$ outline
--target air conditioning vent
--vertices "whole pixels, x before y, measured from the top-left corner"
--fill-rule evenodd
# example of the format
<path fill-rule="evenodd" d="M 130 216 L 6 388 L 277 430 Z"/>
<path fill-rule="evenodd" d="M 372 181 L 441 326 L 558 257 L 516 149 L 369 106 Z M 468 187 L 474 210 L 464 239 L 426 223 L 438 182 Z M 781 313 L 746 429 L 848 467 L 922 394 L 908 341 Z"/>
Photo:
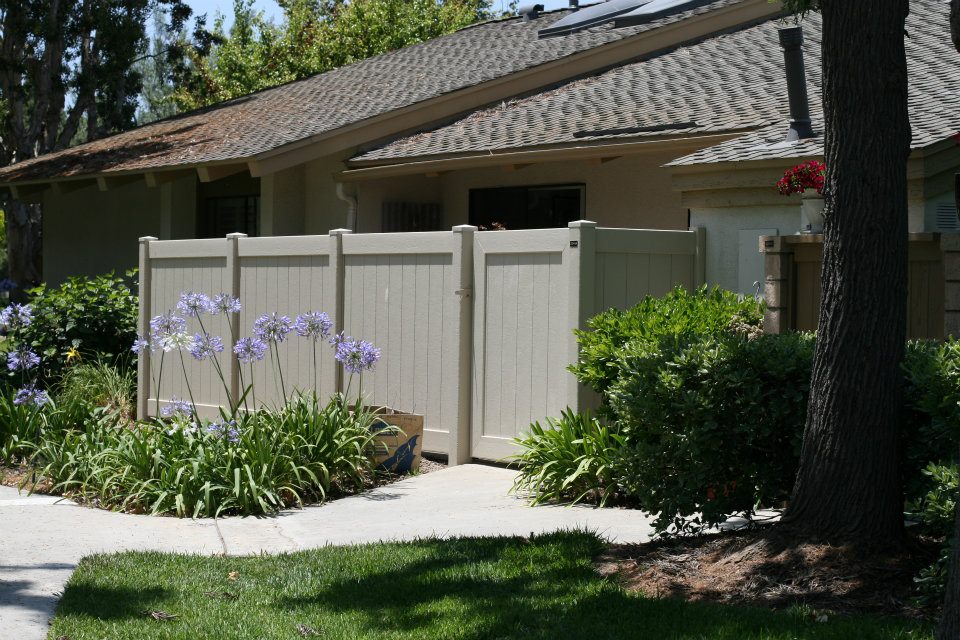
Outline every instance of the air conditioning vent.
<path fill-rule="evenodd" d="M 391 232 L 441 231 L 442 219 L 442 208 L 440 204 L 432 203 L 383 202 L 382 207 L 382 232 Z"/>
<path fill-rule="evenodd" d="M 936 211 L 936 228 L 940 231 L 954 231 L 960 229 L 960 220 L 958 218 L 956 205 L 949 203 L 938 203 Z"/>

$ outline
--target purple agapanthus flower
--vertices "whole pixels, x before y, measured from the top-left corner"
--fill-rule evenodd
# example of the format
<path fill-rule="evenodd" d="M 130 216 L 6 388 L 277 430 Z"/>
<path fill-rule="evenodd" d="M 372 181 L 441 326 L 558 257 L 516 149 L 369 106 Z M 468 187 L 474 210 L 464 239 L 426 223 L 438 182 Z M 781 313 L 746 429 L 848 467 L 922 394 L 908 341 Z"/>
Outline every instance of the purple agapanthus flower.
<path fill-rule="evenodd" d="M 263 360 L 267 348 L 267 344 L 258 338 L 252 337 L 246 337 L 238 340 L 233 349 L 240 363 L 249 364 L 255 361 L 259 361 Z"/>
<path fill-rule="evenodd" d="M 294 328 L 297 334 L 302 337 L 311 338 L 314 340 L 325 339 L 329 336 L 334 324 L 327 313 L 312 311 L 298 315 L 294 323 Z"/>
<path fill-rule="evenodd" d="M 24 347 L 21 347 L 9 353 L 7 359 L 7 366 L 10 371 L 26 371 L 40 364 L 40 357 L 35 353 Z"/>
<path fill-rule="evenodd" d="M 234 420 L 227 421 L 215 420 L 208 425 L 207 430 L 208 434 L 220 438 L 224 438 L 229 442 L 234 443 L 238 442 L 240 436 L 240 432 Z"/>
<path fill-rule="evenodd" d="M 162 418 L 170 418 L 177 415 L 183 415 L 188 416 L 192 414 L 192 407 L 191 403 L 176 396 L 173 396 L 168 404 L 159 411 Z"/>
<path fill-rule="evenodd" d="M 17 286 L 16 282 L 15 282 L 9 278 L 3 278 L 0 282 L 0 292 L 9 292 L 15 290 Z"/>
<path fill-rule="evenodd" d="M 275 313 L 270 314 L 264 314 L 255 321 L 253 331 L 256 336 L 265 342 L 274 342 L 279 343 L 284 341 L 286 337 L 293 329 L 293 324 L 291 320 L 288 316 Z"/>
<path fill-rule="evenodd" d="M 344 335 L 346 334 L 342 331 L 330 337 L 328 341 L 332 346 L 337 347 L 342 343 L 352 339 Z"/>
<path fill-rule="evenodd" d="M 186 328 L 186 320 L 180 317 L 175 315 L 172 310 L 151 319 L 150 323 L 151 331 L 151 340 L 155 345 L 159 345 L 162 340 L 170 335 L 184 332 Z"/>
<path fill-rule="evenodd" d="M 370 342 L 363 340 L 354 340 L 347 338 L 339 343 L 336 350 L 335 357 L 349 373 L 360 373 L 372 370 L 375 364 L 381 357 L 381 352 Z"/>
<path fill-rule="evenodd" d="M 209 310 L 211 314 L 226 314 L 239 313 L 241 310 L 241 304 L 240 299 L 224 292 L 216 295 L 213 299 Z"/>
<path fill-rule="evenodd" d="M 212 312 L 213 301 L 206 294 L 194 292 L 183 292 L 177 304 L 177 309 L 182 313 L 186 315 L 198 315 L 205 313 Z"/>
<path fill-rule="evenodd" d="M 224 346 L 221 338 L 207 333 L 196 333 L 193 338 L 193 345 L 189 352 L 196 360 L 201 361 L 213 357 L 224 350 Z"/>
<path fill-rule="evenodd" d="M 19 406 L 31 404 L 37 407 L 41 407 L 50 402 L 49 396 L 45 391 L 37 389 L 32 383 L 17 391 L 13 401 L 14 404 Z"/>
<path fill-rule="evenodd" d="M 32 310 L 30 306 L 15 303 L 4 308 L 0 315 L 0 329 L 7 331 L 13 331 L 30 325 L 32 321 Z"/>
<path fill-rule="evenodd" d="M 135 354 L 139 355 L 143 353 L 149 349 L 150 343 L 138 334 L 131 347 L 131 349 Z"/>

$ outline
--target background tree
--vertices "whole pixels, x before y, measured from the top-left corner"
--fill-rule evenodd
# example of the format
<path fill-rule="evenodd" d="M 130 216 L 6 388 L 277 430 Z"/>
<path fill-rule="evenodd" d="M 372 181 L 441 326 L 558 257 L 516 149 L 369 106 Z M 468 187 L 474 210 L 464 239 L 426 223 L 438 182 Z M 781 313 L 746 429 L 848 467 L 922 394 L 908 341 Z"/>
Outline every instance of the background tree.
<path fill-rule="evenodd" d="M 134 126 L 142 80 L 141 70 L 133 63 L 147 47 L 146 21 L 154 7 L 165 6 L 172 28 L 179 31 L 193 12 L 183 0 L 0 0 L 0 166 L 11 164 L 82 141 L 91 140 Z M 5 204 L 9 253 L 10 277 L 24 288 L 40 280 L 40 207 L 11 200 Z M 168 51 L 171 60 L 183 59 L 183 50 Z M 202 44 L 208 41 L 198 31 L 193 42 Z"/>
<path fill-rule="evenodd" d="M 234 0 L 234 21 L 229 33 L 225 33 L 223 16 L 215 18 L 213 31 L 221 41 L 208 56 L 193 56 L 191 72 L 181 83 L 176 93 L 176 103 L 181 110 L 197 108 L 291 81 L 446 34 L 490 16 L 488 0 L 326 0 L 287 0 L 279 2 L 284 12 L 282 23 L 275 24 L 253 9 L 252 0 Z"/>

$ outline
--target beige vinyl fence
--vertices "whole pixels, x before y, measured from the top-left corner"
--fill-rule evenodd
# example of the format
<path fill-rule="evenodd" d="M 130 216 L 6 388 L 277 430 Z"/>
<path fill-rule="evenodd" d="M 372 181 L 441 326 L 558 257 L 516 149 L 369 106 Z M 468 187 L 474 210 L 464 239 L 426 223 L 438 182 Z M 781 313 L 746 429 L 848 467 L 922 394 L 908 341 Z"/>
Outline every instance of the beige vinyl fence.
<path fill-rule="evenodd" d="M 335 330 L 372 342 L 383 351 L 374 371 L 354 380 L 340 372 L 328 346 L 321 344 L 317 353 L 319 374 L 315 382 L 311 343 L 292 337 L 278 347 L 286 390 L 317 390 L 323 398 L 339 390 L 362 388 L 367 401 L 425 415 L 424 447 L 428 451 L 447 453 L 452 464 L 475 458 L 497 460 L 516 452 L 512 440 L 533 421 L 557 414 L 566 407 L 586 408 L 596 401 L 565 369 L 577 356 L 573 330 L 603 308 L 631 306 L 646 295 L 661 295 L 675 286 L 698 287 L 704 280 L 704 230 L 678 231 L 597 228 L 594 222 L 576 221 L 567 229 L 479 232 L 472 226 L 459 226 L 448 232 L 357 234 L 338 229 L 325 236 L 248 238 L 238 233 L 216 240 L 141 241 L 140 331 L 146 334 L 151 316 L 173 309 L 182 291 L 239 295 L 244 307 L 231 328 L 223 317 L 205 316 L 206 330 L 224 337 L 225 349 L 219 360 L 234 395 L 250 382 L 250 371 L 228 356 L 235 336 L 249 335 L 255 317 L 274 310 L 292 317 L 307 311 L 326 311 L 335 322 Z M 138 411 L 145 418 L 174 396 L 188 398 L 181 366 L 185 368 L 200 413 L 214 416 L 225 400 L 223 386 L 210 363 L 199 363 L 175 353 L 166 355 L 159 386 L 159 354 L 144 354 L 140 361 Z M 253 369 L 258 404 L 278 405 L 281 395 L 268 360 Z"/>

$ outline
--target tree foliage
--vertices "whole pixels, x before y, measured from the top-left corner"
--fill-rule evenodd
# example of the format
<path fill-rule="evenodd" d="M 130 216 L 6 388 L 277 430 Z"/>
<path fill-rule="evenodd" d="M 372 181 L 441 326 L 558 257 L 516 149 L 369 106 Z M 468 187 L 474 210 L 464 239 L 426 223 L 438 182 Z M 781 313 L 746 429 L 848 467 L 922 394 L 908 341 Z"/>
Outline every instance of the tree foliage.
<path fill-rule="evenodd" d="M 252 0 L 234 0 L 234 21 L 229 33 L 225 33 L 223 15 L 216 18 L 213 31 L 220 42 L 208 56 L 193 55 L 190 75 L 175 94 L 177 106 L 183 110 L 204 106 L 298 79 L 440 36 L 490 16 L 488 0 L 328 0 L 285 0 L 280 2 L 284 16 L 281 24 L 275 24 L 253 9 Z"/>

